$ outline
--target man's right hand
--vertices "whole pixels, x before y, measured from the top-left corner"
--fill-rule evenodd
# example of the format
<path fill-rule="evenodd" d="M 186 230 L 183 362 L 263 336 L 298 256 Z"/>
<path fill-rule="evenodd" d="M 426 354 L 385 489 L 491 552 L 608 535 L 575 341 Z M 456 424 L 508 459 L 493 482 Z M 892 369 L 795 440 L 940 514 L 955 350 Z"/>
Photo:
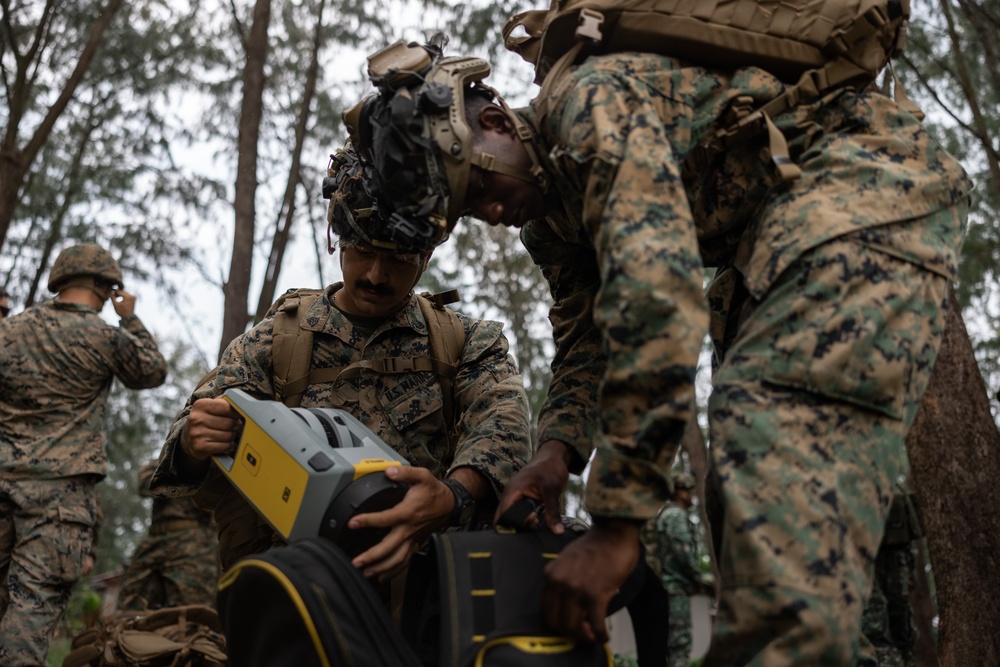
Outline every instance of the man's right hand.
<path fill-rule="evenodd" d="M 181 434 L 181 450 L 187 462 L 195 467 L 205 464 L 211 456 L 231 452 L 237 443 L 242 424 L 238 414 L 225 398 L 203 398 L 196 401 L 192 406 Z"/>
<path fill-rule="evenodd" d="M 529 498 L 542 503 L 547 526 L 554 533 L 560 534 L 565 530 L 561 520 L 560 499 L 567 486 L 571 453 L 569 446 L 559 440 L 548 440 L 541 444 L 532 459 L 507 484 L 501 497 L 494 519 L 495 524 L 504 512 L 522 498 Z M 525 529 L 537 527 L 538 518 L 536 514 L 530 514 L 524 525 Z"/>

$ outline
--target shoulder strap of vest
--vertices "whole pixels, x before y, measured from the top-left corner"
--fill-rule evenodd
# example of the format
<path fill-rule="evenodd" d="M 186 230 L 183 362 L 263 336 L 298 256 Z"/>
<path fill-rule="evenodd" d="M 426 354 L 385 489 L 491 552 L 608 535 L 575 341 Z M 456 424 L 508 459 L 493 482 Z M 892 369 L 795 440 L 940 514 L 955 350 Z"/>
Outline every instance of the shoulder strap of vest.
<path fill-rule="evenodd" d="M 454 312 L 445 305 L 458 301 L 458 294 L 455 289 L 437 294 L 421 293 L 416 296 L 429 330 L 428 334 L 432 360 L 443 366 L 446 373 L 437 371 L 443 399 L 442 412 L 449 430 L 450 452 L 454 454 L 457 437 L 453 382 L 460 364 L 466 340 L 464 325 Z"/>
<path fill-rule="evenodd" d="M 311 385 L 359 377 L 365 370 L 385 374 L 424 371 L 435 372 L 442 390 L 443 402 L 442 410 L 446 423 L 452 431 L 455 425 L 453 379 L 457 374 L 465 344 L 465 330 L 460 318 L 445 305 L 459 300 L 456 289 L 436 294 L 426 293 L 414 295 L 428 326 L 430 357 L 406 358 L 387 357 L 361 360 L 347 366 L 310 370 L 312 343 L 311 332 L 300 327 L 299 320 L 322 292 L 318 290 L 298 290 L 302 294 L 286 293 L 284 303 L 275 303 L 274 339 L 272 351 L 275 374 L 274 381 L 275 397 L 291 407 L 298 405 L 305 390 Z M 297 311 L 299 317 L 289 317 Z"/>
<path fill-rule="evenodd" d="M 267 312 L 273 316 L 272 360 L 274 372 L 273 383 L 275 399 L 290 407 L 296 407 L 300 404 L 303 393 L 309 385 L 313 342 L 313 332 L 300 326 L 300 322 L 313 304 L 325 291 L 320 289 L 300 289 L 287 292 L 276 301 Z"/>

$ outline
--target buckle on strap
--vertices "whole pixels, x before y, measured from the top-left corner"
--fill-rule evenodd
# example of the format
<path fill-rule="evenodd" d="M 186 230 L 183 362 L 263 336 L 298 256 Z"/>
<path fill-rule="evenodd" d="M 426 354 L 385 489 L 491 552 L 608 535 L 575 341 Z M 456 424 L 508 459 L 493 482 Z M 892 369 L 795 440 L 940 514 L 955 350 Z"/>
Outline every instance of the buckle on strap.
<path fill-rule="evenodd" d="M 579 40 L 585 40 L 595 44 L 599 44 L 603 41 L 604 36 L 600 29 L 604 21 L 604 16 L 599 12 L 590 8 L 583 7 L 579 13 L 579 23 L 574 35 Z"/>

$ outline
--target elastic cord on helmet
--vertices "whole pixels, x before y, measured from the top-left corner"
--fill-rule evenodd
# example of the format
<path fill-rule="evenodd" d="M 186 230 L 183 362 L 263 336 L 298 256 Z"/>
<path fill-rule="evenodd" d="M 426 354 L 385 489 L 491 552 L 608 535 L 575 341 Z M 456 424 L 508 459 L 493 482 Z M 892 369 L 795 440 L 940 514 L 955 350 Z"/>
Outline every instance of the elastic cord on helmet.
<path fill-rule="evenodd" d="M 511 110 L 509 106 L 496 90 L 479 82 L 479 87 L 491 93 L 493 102 L 502 108 L 515 126 L 515 130 L 531 161 L 532 165 L 531 169 L 526 169 L 500 161 L 488 153 L 474 153 L 470 160 L 470 164 L 485 170 L 504 174 L 539 186 L 542 190 L 543 194 L 547 194 L 550 182 L 535 145 L 534 135 L 530 128 Z"/>

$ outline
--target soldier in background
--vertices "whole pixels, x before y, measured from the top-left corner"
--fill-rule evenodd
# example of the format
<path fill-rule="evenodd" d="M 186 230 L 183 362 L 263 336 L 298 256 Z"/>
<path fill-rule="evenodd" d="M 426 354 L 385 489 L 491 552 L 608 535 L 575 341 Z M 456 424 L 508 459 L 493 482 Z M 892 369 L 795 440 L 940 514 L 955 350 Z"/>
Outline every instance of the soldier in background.
<path fill-rule="evenodd" d="M 904 489 L 898 489 L 892 500 L 886 524 L 886 531 L 876 557 L 874 586 L 862 618 L 862 630 L 865 637 L 874 647 L 878 667 L 914 667 L 914 650 L 917 636 L 910 599 L 915 569 L 914 542 L 924 536 L 915 504 L 915 496 Z"/>
<path fill-rule="evenodd" d="M 119 609 L 132 611 L 199 604 L 215 606 L 215 588 L 219 574 L 216 551 L 218 542 L 215 526 L 210 512 L 197 507 L 191 497 L 171 498 L 153 497 L 149 488 L 149 484 L 158 462 L 154 461 L 143 466 L 139 473 L 139 495 L 153 498 L 150 527 L 146 536 L 139 544 L 125 573 L 119 597 Z"/>
<path fill-rule="evenodd" d="M 690 596 L 696 594 L 703 586 L 698 564 L 698 541 L 694 526 L 689 517 L 689 511 L 692 506 L 695 480 L 687 473 L 675 473 L 672 478 L 673 484 L 673 498 L 662 506 L 656 517 L 645 524 L 652 527 L 651 531 L 644 530 L 644 542 L 654 563 L 653 570 L 658 572 L 669 599 L 668 662 L 666 667 L 689 667 L 691 651 L 691 621 Z"/>
<path fill-rule="evenodd" d="M 48 287 L 57 297 L 0 322 L 0 583 L 0 663 L 5 667 L 45 666 L 48 643 L 91 553 L 98 510 L 96 484 L 107 475 L 104 423 L 107 398 L 115 377 L 132 389 L 157 387 L 166 379 L 167 365 L 152 337 L 134 312 L 136 297 L 124 291 L 121 268 L 107 250 L 94 244 L 81 244 L 62 250 L 51 269 Z M 105 323 L 98 314 L 109 298 L 121 320 L 118 327 Z"/>

